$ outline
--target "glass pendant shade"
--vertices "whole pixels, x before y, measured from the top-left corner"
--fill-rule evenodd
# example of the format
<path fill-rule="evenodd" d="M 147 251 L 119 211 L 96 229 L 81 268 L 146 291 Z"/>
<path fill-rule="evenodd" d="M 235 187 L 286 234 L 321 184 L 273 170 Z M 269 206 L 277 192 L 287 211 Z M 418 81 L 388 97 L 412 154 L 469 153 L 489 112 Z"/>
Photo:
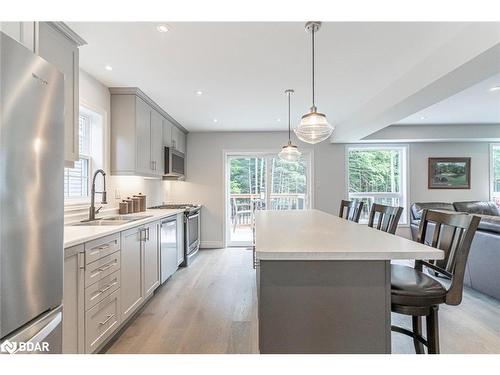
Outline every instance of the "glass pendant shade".
<path fill-rule="evenodd" d="M 323 141 L 330 137 L 333 132 L 334 127 L 329 124 L 327 120 L 325 115 L 317 112 L 314 106 L 309 113 L 303 116 L 299 125 L 294 131 L 297 136 L 301 141 L 312 144 L 318 143 Z"/>
<path fill-rule="evenodd" d="M 289 143 L 285 146 L 283 146 L 281 151 L 278 155 L 280 159 L 286 162 L 297 162 L 301 156 L 301 152 L 298 150 L 297 146 L 293 145 L 289 140 Z"/>

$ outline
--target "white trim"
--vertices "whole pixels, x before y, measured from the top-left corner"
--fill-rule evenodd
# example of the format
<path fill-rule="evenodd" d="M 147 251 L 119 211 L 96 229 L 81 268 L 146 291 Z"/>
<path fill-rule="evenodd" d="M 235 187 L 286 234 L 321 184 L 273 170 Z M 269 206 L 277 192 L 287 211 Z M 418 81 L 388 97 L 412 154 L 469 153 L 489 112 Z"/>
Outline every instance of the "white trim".
<path fill-rule="evenodd" d="M 500 192 L 499 192 L 495 194 L 494 189 L 494 169 L 493 156 L 493 152 L 494 148 L 499 148 L 500 150 L 500 143 L 490 143 L 489 146 L 489 195 L 490 201 L 494 201 L 494 197 L 500 196 Z"/>
<path fill-rule="evenodd" d="M 224 246 L 224 245 L 223 241 L 201 241 L 200 244 L 200 249 L 214 249 L 223 248 Z"/>
<path fill-rule="evenodd" d="M 354 144 L 346 144 L 345 147 L 345 194 L 344 198 L 349 200 L 349 150 L 383 150 L 404 149 L 402 165 L 401 194 L 397 193 L 384 193 L 384 195 L 388 195 L 395 194 L 403 196 L 404 205 L 403 205 L 405 214 L 403 223 L 401 223 L 398 227 L 402 228 L 409 227 L 409 206 L 410 188 L 409 184 L 410 178 L 410 145 L 408 144 L 397 143 L 391 144 L 361 144 L 358 143 Z M 382 194 L 380 193 L 376 193 L 373 195 Z M 365 222 L 360 224 L 366 224 Z"/>
<path fill-rule="evenodd" d="M 227 231 L 228 213 L 228 198 L 229 194 L 228 187 L 226 183 L 228 175 L 228 157 L 233 156 L 259 156 L 272 155 L 276 156 L 280 150 L 272 149 L 222 149 L 222 159 L 223 165 L 222 182 L 224 191 L 223 198 L 223 223 L 222 227 L 223 233 L 223 247 L 232 246 L 230 247 L 246 246 L 250 246 L 250 243 L 238 242 L 231 242 Z M 314 182 L 314 153 L 313 149 L 300 149 L 303 155 L 309 163 L 309 168 L 307 168 L 307 189 L 309 198 L 308 207 L 313 208 L 315 207 Z"/>

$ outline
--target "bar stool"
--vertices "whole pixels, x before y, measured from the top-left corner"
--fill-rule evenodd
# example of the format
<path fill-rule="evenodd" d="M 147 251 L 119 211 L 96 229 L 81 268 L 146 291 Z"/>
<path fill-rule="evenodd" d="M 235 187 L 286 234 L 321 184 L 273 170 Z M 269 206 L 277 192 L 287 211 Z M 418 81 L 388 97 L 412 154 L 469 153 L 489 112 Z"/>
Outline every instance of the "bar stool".
<path fill-rule="evenodd" d="M 374 223 L 378 215 L 377 220 L 376 229 L 392 234 L 395 234 L 403 208 L 401 207 L 395 207 L 378 204 L 374 203 L 371 209 L 368 224 L 369 227 L 374 227 Z"/>
<path fill-rule="evenodd" d="M 360 201 L 358 202 L 354 201 L 342 200 L 340 206 L 339 217 L 351 221 L 358 223 L 359 221 L 362 210 L 363 210 L 364 202 Z"/>
<path fill-rule="evenodd" d="M 443 250 L 445 254 L 444 259 L 431 262 L 427 261 L 417 260 L 414 267 L 398 265 L 391 265 L 391 312 L 412 316 L 412 331 L 398 326 L 392 326 L 390 330 L 413 337 L 416 354 L 424 354 L 423 345 L 427 346 L 429 354 L 436 354 L 440 353 L 439 344 L 438 307 L 443 303 L 450 305 L 460 305 L 462 298 L 464 274 L 471 243 L 480 221 L 480 217 L 464 214 L 457 214 L 423 210 L 417 241 L 424 244 L 430 223 L 434 228 L 431 238 L 430 246 Z M 435 279 L 422 271 L 424 266 L 439 275 L 450 279 L 451 283 L 448 289 Z M 426 316 L 427 340 L 422 337 L 422 316 Z"/>

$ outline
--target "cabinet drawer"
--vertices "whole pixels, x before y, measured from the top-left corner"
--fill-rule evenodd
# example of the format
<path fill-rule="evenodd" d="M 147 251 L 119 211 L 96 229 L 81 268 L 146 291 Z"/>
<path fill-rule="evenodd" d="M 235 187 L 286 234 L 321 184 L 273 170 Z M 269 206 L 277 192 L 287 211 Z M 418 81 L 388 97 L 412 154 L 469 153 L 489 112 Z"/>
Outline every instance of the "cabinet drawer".
<path fill-rule="evenodd" d="M 106 298 L 85 313 L 86 353 L 92 353 L 119 327 L 120 299 L 120 291 L 119 289 Z"/>
<path fill-rule="evenodd" d="M 90 286 L 85 289 L 85 309 L 88 310 L 89 309 L 102 300 L 107 297 L 120 287 L 120 272 L 116 271 L 110 275 L 103 278 L 99 280 Z"/>
<path fill-rule="evenodd" d="M 85 261 L 86 265 L 91 263 L 116 251 L 120 249 L 120 237 L 119 233 L 108 236 L 94 240 L 85 243 Z"/>
<path fill-rule="evenodd" d="M 120 269 L 120 252 L 118 251 L 114 253 L 98 260 L 86 266 L 85 273 L 85 287 L 87 287 L 102 279 Z"/>

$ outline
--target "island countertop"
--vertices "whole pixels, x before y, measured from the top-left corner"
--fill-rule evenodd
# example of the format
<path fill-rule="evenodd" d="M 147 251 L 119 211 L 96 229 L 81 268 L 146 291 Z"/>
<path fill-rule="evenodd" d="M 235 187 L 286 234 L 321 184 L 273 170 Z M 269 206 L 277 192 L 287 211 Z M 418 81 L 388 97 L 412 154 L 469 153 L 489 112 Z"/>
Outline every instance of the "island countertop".
<path fill-rule="evenodd" d="M 358 224 L 318 210 L 291 210 L 287 211 L 257 211 L 256 216 L 256 236 L 255 241 L 256 259 L 261 260 L 381 260 L 404 259 L 443 259 L 444 255 L 443 251 L 415 242 L 399 236 L 389 234 L 364 225 Z"/>

